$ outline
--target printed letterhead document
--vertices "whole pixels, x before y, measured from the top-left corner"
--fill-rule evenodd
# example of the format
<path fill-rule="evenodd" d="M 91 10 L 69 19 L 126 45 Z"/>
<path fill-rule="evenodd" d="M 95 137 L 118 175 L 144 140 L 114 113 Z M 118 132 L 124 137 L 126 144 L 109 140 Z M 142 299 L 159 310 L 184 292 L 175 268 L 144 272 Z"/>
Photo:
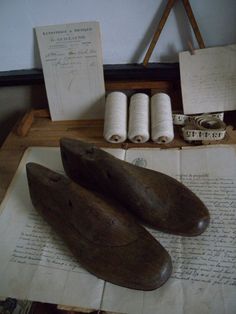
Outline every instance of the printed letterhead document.
<path fill-rule="evenodd" d="M 30 148 L 26 151 L 11 185 L 0 208 L 0 296 L 11 297 L 78 307 L 91 310 L 102 310 L 114 313 L 143 314 L 235 314 L 236 304 L 236 170 L 236 145 L 215 146 L 192 147 L 184 149 L 160 149 L 156 148 L 136 149 L 109 149 L 108 152 L 123 160 L 144 167 L 163 172 L 181 181 L 200 197 L 208 208 L 211 216 L 210 225 L 202 235 L 195 237 L 184 237 L 165 233 L 149 229 L 153 236 L 164 246 L 171 256 L 173 265 L 173 272 L 170 279 L 161 287 L 153 291 L 137 291 L 118 286 L 102 280 L 94 276 L 83 269 L 69 251 L 61 239 L 42 218 L 32 205 L 29 194 L 25 168 L 27 162 L 36 162 L 60 173 L 64 173 L 59 148 L 38 147 Z"/>
<path fill-rule="evenodd" d="M 104 115 L 105 89 L 104 83 L 102 53 L 100 33 L 98 22 L 83 22 L 79 23 L 36 27 L 36 33 L 42 64 L 49 106 L 51 116 L 52 120 L 102 119 Z"/>
<path fill-rule="evenodd" d="M 208 48 L 195 50 L 195 52 L 192 56 L 188 51 L 183 52 L 179 54 L 180 71 L 181 79 L 182 96 L 184 113 L 186 114 L 205 113 L 212 112 L 236 110 L 236 45 L 228 45 L 228 46 Z"/>

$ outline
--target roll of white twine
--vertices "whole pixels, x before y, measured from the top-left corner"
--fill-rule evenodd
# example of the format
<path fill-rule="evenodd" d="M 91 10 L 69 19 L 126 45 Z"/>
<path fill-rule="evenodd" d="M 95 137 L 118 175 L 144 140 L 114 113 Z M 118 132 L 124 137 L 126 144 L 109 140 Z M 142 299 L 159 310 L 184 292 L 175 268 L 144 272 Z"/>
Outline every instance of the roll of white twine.
<path fill-rule="evenodd" d="M 173 123 L 172 115 L 171 102 L 170 98 L 167 94 L 163 93 L 158 93 L 154 95 L 153 95 L 151 99 L 151 137 L 154 142 L 161 144 L 169 143 L 173 140 L 174 136 Z"/>
<path fill-rule="evenodd" d="M 121 143 L 125 141 L 127 137 L 127 97 L 124 93 L 120 92 L 111 92 L 106 99 L 105 107 L 104 130 L 103 135 L 106 140 L 111 143 Z"/>
<path fill-rule="evenodd" d="M 129 113 L 129 119 L 128 136 L 129 140 L 135 143 L 145 143 L 149 138 L 150 137 L 149 132 L 149 96 L 143 93 L 137 93 L 133 95 L 132 96 L 130 100 Z"/>

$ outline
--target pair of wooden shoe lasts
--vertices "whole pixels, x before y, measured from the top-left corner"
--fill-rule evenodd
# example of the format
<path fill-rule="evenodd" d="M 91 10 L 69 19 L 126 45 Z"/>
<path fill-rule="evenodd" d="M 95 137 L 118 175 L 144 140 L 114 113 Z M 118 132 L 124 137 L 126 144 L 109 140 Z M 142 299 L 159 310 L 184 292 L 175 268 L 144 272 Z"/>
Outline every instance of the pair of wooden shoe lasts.
<path fill-rule="evenodd" d="M 90 272 L 102 279 L 118 285 L 140 290 L 153 290 L 165 283 L 172 273 L 172 264 L 170 256 L 163 246 L 151 236 L 149 232 L 138 222 L 140 222 L 162 231 L 179 235 L 194 236 L 202 233 L 208 225 L 210 219 L 208 210 L 198 197 L 182 184 L 170 177 L 161 173 L 136 166 L 120 160 L 90 144 L 72 139 L 61 139 L 60 143 L 62 160 L 65 171 L 69 178 L 63 176 L 37 164 L 27 163 L 27 173 L 30 195 L 33 204 L 45 219 L 64 240 L 81 265 Z"/>

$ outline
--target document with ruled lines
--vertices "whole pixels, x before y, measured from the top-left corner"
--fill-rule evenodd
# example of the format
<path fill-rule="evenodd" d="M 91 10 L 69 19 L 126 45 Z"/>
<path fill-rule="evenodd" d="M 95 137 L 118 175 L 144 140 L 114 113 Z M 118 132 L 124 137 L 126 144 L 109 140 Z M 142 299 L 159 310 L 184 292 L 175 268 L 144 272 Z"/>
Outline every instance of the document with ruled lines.
<path fill-rule="evenodd" d="M 195 237 L 185 237 L 172 235 L 149 229 L 151 233 L 167 250 L 171 256 L 173 264 L 173 272 L 171 277 L 163 286 L 156 290 L 143 292 L 124 288 L 104 281 L 92 275 L 82 268 L 61 239 L 42 218 L 33 207 L 30 200 L 25 169 L 25 164 L 30 161 L 38 163 L 58 172 L 64 174 L 60 156 L 59 148 L 37 147 L 30 148 L 26 151 L 0 208 L 0 296 L 73 306 L 87 310 L 102 310 L 114 313 L 143 314 L 184 314 L 188 313 L 195 314 L 234 314 L 236 307 L 236 152 L 236 145 L 212 145 L 177 149 L 140 148 L 124 149 L 104 149 L 116 157 L 141 167 L 145 167 L 168 174 L 182 182 L 198 195 L 208 208 L 211 216 L 211 221 L 209 227 L 202 235 Z"/>
<path fill-rule="evenodd" d="M 179 54 L 180 69 L 182 96 L 184 113 L 189 114 L 203 113 L 225 111 L 236 110 L 236 44 L 226 46 L 201 49 L 196 49 L 193 55 L 186 51 Z"/>
<path fill-rule="evenodd" d="M 52 120 L 67 120 L 90 119 L 101 119 L 104 115 L 105 89 L 104 85 L 103 66 L 101 42 L 99 24 L 98 22 L 82 22 L 78 23 L 46 26 L 40 26 L 35 28 L 43 70 L 50 112 Z"/>

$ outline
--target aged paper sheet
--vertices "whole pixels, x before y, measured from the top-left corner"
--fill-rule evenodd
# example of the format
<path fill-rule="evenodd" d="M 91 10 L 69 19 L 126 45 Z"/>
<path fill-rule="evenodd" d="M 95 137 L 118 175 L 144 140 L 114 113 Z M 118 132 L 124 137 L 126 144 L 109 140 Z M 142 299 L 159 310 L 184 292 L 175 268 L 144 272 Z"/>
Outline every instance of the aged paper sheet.
<path fill-rule="evenodd" d="M 169 252 L 172 258 L 174 269 L 170 280 L 161 288 L 151 292 L 129 292 L 117 286 L 106 283 L 103 299 L 103 307 L 117 312 L 143 314 L 167 314 L 199 314 L 234 314 L 236 307 L 236 186 L 236 146 L 204 147 L 197 148 L 193 147 L 181 150 L 173 149 L 168 150 L 146 149 L 132 149 L 127 151 L 126 160 L 133 163 L 163 172 L 180 180 L 192 189 L 205 203 L 209 209 L 211 216 L 211 223 L 207 231 L 200 236 L 191 238 L 170 235 L 150 230 Z"/>
<path fill-rule="evenodd" d="M 164 150 L 152 149 L 108 150 L 119 158 L 141 166 L 164 172 L 176 178 L 188 186 L 205 202 L 209 209 L 211 216 L 211 224 L 203 235 L 191 238 L 171 235 L 149 230 L 164 246 L 169 252 L 172 258 L 174 267 L 172 276 L 164 286 L 154 291 L 148 292 L 136 291 L 120 287 L 98 279 L 81 268 L 59 238 L 41 218 L 32 206 L 29 197 L 25 174 L 25 163 L 29 161 L 37 162 L 63 173 L 62 165 L 58 148 L 31 148 L 26 152 L 4 201 L 1 206 L 0 227 L 0 295 L 81 307 L 92 309 L 102 309 L 119 313 L 139 314 L 183 314 L 194 313 L 210 314 L 235 313 L 236 305 L 236 172 L 235 164 L 236 160 L 236 146 L 225 146 L 193 147 L 181 150 L 175 149 Z"/>
<path fill-rule="evenodd" d="M 44 26 L 36 27 L 36 32 L 43 70 L 50 112 L 52 120 L 98 119 L 104 117 L 104 103 L 105 95 L 101 41 L 100 37 L 99 22 L 83 22 L 71 24 Z"/>
<path fill-rule="evenodd" d="M 184 113 L 189 114 L 212 112 L 235 110 L 236 108 L 236 45 L 231 45 L 227 46 L 194 50 L 196 54 L 192 55 L 187 51 L 179 54 L 182 93 Z"/>
<path fill-rule="evenodd" d="M 26 151 L 19 167 L 0 209 L 1 214 L 0 219 L 0 296 L 4 296 L 15 297 L 19 299 L 25 299 L 42 301 L 67 305 L 75 305 L 87 308 L 95 309 L 100 308 L 104 285 L 103 281 L 89 274 L 76 263 L 70 252 L 66 248 L 62 242 L 42 219 L 32 207 L 27 186 L 25 164 L 30 161 L 36 162 L 48 167 L 53 170 L 64 173 L 58 148 L 31 148 Z M 125 151 L 120 149 L 116 150 L 105 149 L 121 159 L 124 159 Z"/>

